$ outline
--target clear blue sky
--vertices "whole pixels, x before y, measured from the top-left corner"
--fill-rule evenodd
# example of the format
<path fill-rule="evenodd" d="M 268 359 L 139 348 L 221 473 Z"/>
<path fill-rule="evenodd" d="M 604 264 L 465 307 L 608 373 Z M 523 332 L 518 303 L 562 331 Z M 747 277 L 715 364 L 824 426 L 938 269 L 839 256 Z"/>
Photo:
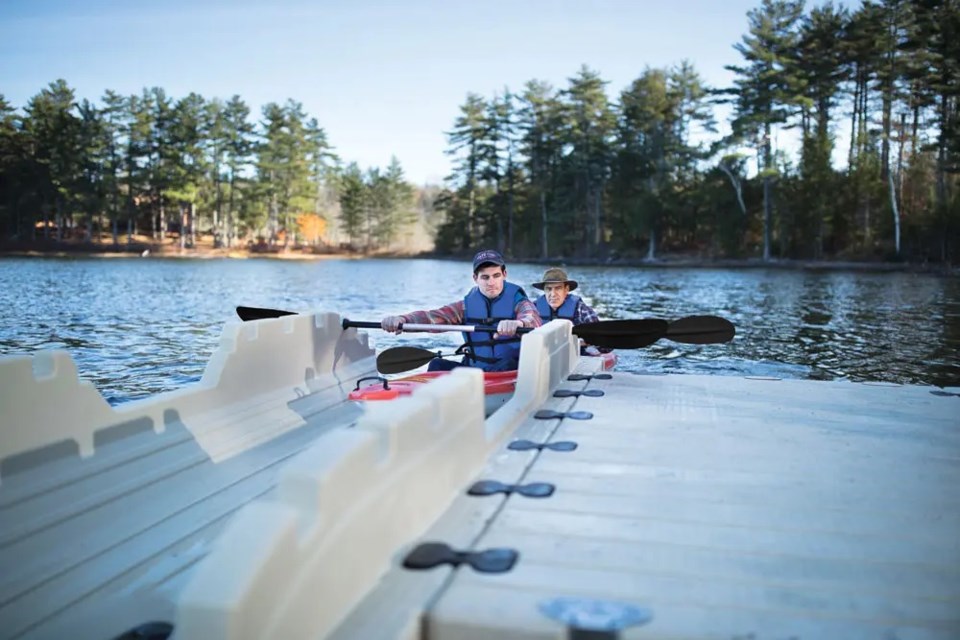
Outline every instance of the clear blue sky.
<path fill-rule="evenodd" d="M 468 91 L 488 97 L 506 87 L 517 90 L 529 79 L 543 79 L 560 88 L 585 63 L 609 81 L 608 94 L 612 99 L 648 66 L 663 67 L 689 59 L 709 85 L 728 86 L 732 75 L 722 67 L 741 62 L 733 46 L 747 30 L 746 11 L 760 5 L 760 0 L 489 0 L 485 1 L 427 0 L 368 1 L 274 0 L 268 3 L 245 0 L 0 0 L 0 93 L 19 108 L 53 79 L 64 78 L 80 97 L 98 101 L 107 88 L 124 94 L 137 93 L 145 86 L 160 86 L 176 98 L 195 90 L 207 98 L 241 95 L 258 116 L 262 104 L 294 98 L 321 123 L 343 161 L 383 167 L 396 154 L 412 183 L 439 182 L 449 169 L 444 131 L 449 130 Z"/>

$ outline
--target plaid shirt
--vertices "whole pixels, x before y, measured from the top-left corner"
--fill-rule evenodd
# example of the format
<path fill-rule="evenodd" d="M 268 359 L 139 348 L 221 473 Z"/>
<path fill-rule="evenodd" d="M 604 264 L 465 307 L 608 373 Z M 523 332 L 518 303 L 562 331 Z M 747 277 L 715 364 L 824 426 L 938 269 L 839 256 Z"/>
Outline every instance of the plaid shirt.
<path fill-rule="evenodd" d="M 577 295 L 577 301 L 571 321 L 575 326 L 577 325 L 598 322 L 599 318 L 598 314 L 581 298 Z M 595 347 L 601 353 L 608 353 L 614 349 Z"/>
<path fill-rule="evenodd" d="M 578 301 L 574 313 L 574 317 L 572 321 L 574 325 L 586 324 L 587 323 L 599 322 L 599 316 L 589 305 L 585 303 L 583 299 L 578 297 Z M 601 353 L 608 353 L 614 350 L 610 348 L 594 347 Z"/>
<path fill-rule="evenodd" d="M 597 322 L 599 321 L 599 316 L 590 306 L 585 303 L 583 299 L 578 297 L 577 304 L 574 311 L 573 324 L 576 325 Z"/>

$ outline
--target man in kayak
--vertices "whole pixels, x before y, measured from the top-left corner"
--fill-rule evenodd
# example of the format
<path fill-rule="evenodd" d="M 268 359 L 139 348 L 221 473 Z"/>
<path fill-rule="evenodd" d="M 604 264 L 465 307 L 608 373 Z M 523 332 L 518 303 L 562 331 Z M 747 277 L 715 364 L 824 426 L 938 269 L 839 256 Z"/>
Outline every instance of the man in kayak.
<path fill-rule="evenodd" d="M 545 271 L 541 280 L 533 284 L 534 288 L 544 291 L 544 295 L 537 298 L 535 302 L 537 310 L 543 321 L 549 321 L 556 318 L 568 319 L 575 325 L 598 322 L 599 318 L 596 312 L 579 296 L 570 293 L 578 287 L 578 282 L 569 278 L 563 269 L 555 267 Z M 612 350 L 586 345 L 581 339 L 581 353 L 588 355 L 598 355 Z"/>
<path fill-rule="evenodd" d="M 434 310 L 413 312 L 398 316 L 387 316 L 381 320 L 382 330 L 399 333 L 401 323 L 424 324 L 478 324 L 496 326 L 496 333 L 464 332 L 464 357 L 462 362 L 438 359 L 431 361 L 428 370 L 446 370 L 461 366 L 477 367 L 487 371 L 503 371 L 517 369 L 519 361 L 520 338 L 516 331 L 521 328 L 536 328 L 542 324 L 533 302 L 527 296 L 521 287 L 506 280 L 507 271 L 503 257 L 498 251 L 488 249 L 476 253 L 473 262 L 473 279 L 476 285 L 462 299 Z"/>

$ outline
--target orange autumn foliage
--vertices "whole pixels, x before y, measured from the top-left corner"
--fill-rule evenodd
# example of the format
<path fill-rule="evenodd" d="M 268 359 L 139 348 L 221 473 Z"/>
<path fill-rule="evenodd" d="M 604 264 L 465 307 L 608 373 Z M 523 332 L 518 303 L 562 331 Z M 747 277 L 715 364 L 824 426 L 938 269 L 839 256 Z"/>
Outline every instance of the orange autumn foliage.
<path fill-rule="evenodd" d="M 313 244 L 317 244 L 325 231 L 327 222 L 323 217 L 313 213 L 304 213 L 297 216 L 296 221 L 299 232 L 302 238 L 307 242 Z"/>

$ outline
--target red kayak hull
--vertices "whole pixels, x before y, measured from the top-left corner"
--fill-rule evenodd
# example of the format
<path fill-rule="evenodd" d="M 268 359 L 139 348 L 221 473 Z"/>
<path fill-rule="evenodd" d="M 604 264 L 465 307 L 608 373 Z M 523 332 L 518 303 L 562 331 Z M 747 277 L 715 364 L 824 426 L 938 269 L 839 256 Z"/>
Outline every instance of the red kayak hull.
<path fill-rule="evenodd" d="M 348 399 L 356 401 L 385 401 L 412 394 L 415 389 L 428 382 L 449 374 L 449 371 L 433 371 L 388 380 L 387 390 L 382 383 L 376 382 L 350 392 Z M 514 394 L 517 377 L 517 370 L 499 372 L 484 372 L 484 383 L 488 414 L 506 402 Z M 603 358 L 603 370 L 611 369 L 616 365 L 617 357 L 614 353 L 608 353 L 598 356 L 583 356 Z"/>

